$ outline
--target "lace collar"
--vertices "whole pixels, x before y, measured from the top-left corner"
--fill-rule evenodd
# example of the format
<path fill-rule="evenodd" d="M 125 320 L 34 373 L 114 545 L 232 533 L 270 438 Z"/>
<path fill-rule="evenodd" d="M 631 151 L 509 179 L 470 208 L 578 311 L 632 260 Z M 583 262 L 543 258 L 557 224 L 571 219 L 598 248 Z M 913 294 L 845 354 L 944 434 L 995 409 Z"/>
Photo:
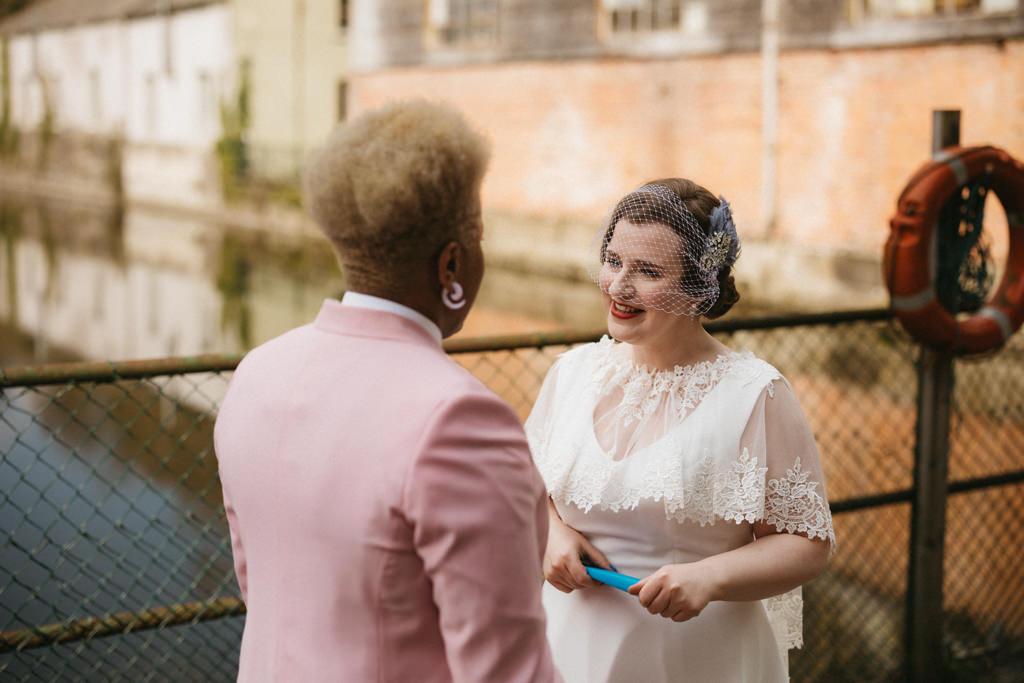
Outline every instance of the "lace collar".
<path fill-rule="evenodd" d="M 697 406 L 718 384 L 723 376 L 756 357 L 750 351 L 722 353 L 714 359 L 662 370 L 653 369 L 633 361 L 616 342 L 606 335 L 595 346 L 596 371 L 591 377 L 592 387 L 599 395 L 617 387 L 621 389 L 623 397 L 616 410 L 618 417 L 628 424 L 648 418 L 658 407 L 666 402 L 679 421 Z"/>

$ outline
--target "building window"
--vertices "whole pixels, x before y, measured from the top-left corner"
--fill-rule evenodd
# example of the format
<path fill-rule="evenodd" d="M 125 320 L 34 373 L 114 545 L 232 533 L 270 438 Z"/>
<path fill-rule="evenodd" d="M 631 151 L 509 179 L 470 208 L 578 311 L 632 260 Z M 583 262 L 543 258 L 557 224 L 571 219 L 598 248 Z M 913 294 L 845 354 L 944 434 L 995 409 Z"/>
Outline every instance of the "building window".
<path fill-rule="evenodd" d="M 144 104 L 145 108 L 146 133 L 150 136 L 154 136 L 157 134 L 159 103 L 156 76 L 153 74 L 149 74 L 145 77 L 144 96 L 145 100 Z"/>
<path fill-rule="evenodd" d="M 337 121 L 344 121 L 347 117 L 347 81 L 342 80 L 338 82 L 337 89 Z"/>
<path fill-rule="evenodd" d="M 215 129 L 217 99 L 212 77 L 207 71 L 201 70 L 198 75 L 198 93 L 199 99 L 197 115 L 198 117 L 197 126 L 199 130 L 204 132 L 204 134 Z"/>
<path fill-rule="evenodd" d="M 100 71 L 94 68 L 89 71 L 89 87 L 92 123 L 98 127 L 103 125 L 103 121 L 101 79 Z"/>
<path fill-rule="evenodd" d="M 340 29 L 345 30 L 349 27 L 349 0 L 339 0 L 338 5 L 338 25 Z"/>
<path fill-rule="evenodd" d="M 430 42 L 436 45 L 468 47 L 483 47 L 496 45 L 498 37 L 498 16 L 499 4 L 498 0 L 429 0 L 427 21 L 430 34 Z"/>
<path fill-rule="evenodd" d="M 680 0 L 602 0 L 609 27 L 613 34 L 644 33 L 668 31 L 692 30 L 692 27 L 701 25 L 700 16 L 706 16 L 705 3 Z"/>
<path fill-rule="evenodd" d="M 1015 12 L 1018 6 L 1018 0 L 847 0 L 847 15 L 853 23 L 866 19 L 892 19 L 926 17 L 935 17 L 970 14 L 987 14 Z"/>

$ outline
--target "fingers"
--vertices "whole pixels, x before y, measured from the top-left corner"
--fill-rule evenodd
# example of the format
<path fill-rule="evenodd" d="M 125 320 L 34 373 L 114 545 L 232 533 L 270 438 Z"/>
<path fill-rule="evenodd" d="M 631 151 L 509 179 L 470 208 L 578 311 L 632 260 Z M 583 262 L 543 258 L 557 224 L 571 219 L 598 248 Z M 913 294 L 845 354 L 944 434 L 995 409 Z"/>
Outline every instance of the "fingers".
<path fill-rule="evenodd" d="M 673 580 L 671 576 L 660 570 L 646 577 L 629 588 L 628 592 L 637 596 L 639 603 L 651 614 L 678 622 L 686 621 L 700 614 L 702 606 L 695 603 L 693 597 L 689 595 L 685 585 Z"/>
<path fill-rule="evenodd" d="M 545 575 L 546 580 L 559 590 L 568 593 L 574 590 L 590 587 L 596 585 L 595 581 L 589 577 L 578 555 L 572 554 L 565 554 L 552 559 Z"/>
<path fill-rule="evenodd" d="M 613 569 L 606 556 L 588 541 L 583 538 L 582 548 L 585 555 L 591 563 L 604 569 Z"/>

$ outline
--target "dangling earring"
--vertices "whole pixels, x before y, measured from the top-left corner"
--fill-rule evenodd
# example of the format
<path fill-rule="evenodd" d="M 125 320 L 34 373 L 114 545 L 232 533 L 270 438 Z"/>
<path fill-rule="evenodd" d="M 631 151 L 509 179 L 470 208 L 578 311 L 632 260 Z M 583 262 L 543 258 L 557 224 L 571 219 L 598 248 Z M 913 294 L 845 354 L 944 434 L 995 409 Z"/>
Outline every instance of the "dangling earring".
<path fill-rule="evenodd" d="M 443 287 L 441 297 L 443 302 L 446 307 L 452 310 L 460 309 L 465 306 L 466 300 L 463 296 L 463 290 L 461 286 L 458 282 L 453 282 L 451 294 L 447 289 Z"/>

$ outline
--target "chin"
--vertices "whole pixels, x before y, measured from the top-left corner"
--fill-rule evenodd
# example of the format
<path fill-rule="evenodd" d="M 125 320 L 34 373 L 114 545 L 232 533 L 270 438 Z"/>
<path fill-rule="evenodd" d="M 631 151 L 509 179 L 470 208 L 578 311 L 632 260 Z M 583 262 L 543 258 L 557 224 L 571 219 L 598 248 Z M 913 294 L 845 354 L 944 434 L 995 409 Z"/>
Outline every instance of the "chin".
<path fill-rule="evenodd" d="M 638 331 L 635 326 L 628 321 L 622 321 L 614 316 L 609 312 L 606 317 L 606 325 L 609 335 L 615 339 L 620 341 L 629 342 L 635 341 L 638 335 Z"/>

